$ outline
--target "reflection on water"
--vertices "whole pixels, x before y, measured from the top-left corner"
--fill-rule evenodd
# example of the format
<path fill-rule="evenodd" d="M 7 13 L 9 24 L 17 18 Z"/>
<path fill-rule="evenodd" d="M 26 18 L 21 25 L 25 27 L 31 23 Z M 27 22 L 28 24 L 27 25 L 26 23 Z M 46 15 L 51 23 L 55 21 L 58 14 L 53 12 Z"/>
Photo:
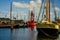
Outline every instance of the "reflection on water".
<path fill-rule="evenodd" d="M 59 37 L 58 39 L 54 39 L 44 38 L 40 38 L 38 35 L 37 31 L 32 31 L 28 29 L 30 28 L 23 28 L 25 29 L 21 28 L 19 29 L 12 29 L 14 30 L 8 29 L 0 29 L 0 40 L 59 40 Z M 60 36 L 60 35 L 59 34 L 59 36 Z"/>

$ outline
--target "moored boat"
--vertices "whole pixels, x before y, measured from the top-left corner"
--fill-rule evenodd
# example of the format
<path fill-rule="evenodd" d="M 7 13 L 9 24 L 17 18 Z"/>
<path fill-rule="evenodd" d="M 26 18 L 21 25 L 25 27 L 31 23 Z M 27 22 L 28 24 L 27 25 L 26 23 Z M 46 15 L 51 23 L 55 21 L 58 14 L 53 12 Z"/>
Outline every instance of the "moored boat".
<path fill-rule="evenodd" d="M 31 29 L 31 30 L 35 29 L 33 28 L 36 27 L 36 22 L 34 20 L 34 14 L 32 10 L 31 12 L 30 16 L 31 14 L 30 21 L 27 22 L 28 27 L 32 28 Z"/>
<path fill-rule="evenodd" d="M 18 24 L 14 25 L 14 28 L 26 28 L 27 27 L 27 23 L 26 23 L 22 20 L 20 20 L 20 22 Z"/>
<path fill-rule="evenodd" d="M 50 19 L 50 0 L 46 0 L 46 13 L 45 18 L 47 19 L 40 21 L 42 22 L 38 22 L 37 25 L 38 36 L 39 35 L 41 35 L 41 37 L 46 37 L 53 38 L 57 38 L 58 36 L 58 31 L 59 27 L 58 24 L 54 24 Z"/>
<path fill-rule="evenodd" d="M 51 24 L 39 23 L 38 22 L 37 27 L 38 35 L 40 35 L 44 37 L 45 36 L 51 38 L 57 38 L 58 36 L 58 32 L 59 26 L 56 24 L 51 23 Z"/>

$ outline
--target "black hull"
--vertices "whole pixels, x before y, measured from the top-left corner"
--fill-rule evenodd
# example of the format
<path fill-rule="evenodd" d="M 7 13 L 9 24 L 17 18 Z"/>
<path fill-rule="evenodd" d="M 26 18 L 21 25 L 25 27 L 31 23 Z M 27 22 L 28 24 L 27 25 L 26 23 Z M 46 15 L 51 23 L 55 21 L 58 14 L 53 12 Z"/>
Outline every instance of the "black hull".
<path fill-rule="evenodd" d="M 25 25 L 27 26 L 22 25 L 24 26 L 15 25 L 15 26 L 12 27 L 15 28 L 27 28 L 29 26 Z"/>
<path fill-rule="evenodd" d="M 11 28 L 11 26 L 0 26 L 0 28 Z"/>
<path fill-rule="evenodd" d="M 58 29 L 54 29 L 48 28 L 37 28 L 38 34 L 39 37 L 43 37 L 46 38 L 44 37 L 51 38 L 57 38 L 58 36 Z"/>
<path fill-rule="evenodd" d="M 12 27 L 15 28 L 27 28 L 29 26 L 25 25 L 27 26 L 22 25 L 24 26 L 15 25 L 15 26 Z M 0 28 L 11 28 L 11 26 L 0 26 Z"/>

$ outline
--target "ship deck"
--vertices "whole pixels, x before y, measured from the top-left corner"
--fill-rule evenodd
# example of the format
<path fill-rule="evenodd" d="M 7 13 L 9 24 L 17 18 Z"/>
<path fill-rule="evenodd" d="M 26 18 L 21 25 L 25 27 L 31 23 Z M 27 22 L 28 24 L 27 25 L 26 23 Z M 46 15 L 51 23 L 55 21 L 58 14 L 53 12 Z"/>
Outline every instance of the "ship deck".
<path fill-rule="evenodd" d="M 40 23 L 38 25 L 37 23 L 37 28 L 50 28 L 55 29 L 59 29 L 59 26 L 54 24 L 45 24 L 41 23 L 43 24 Z"/>

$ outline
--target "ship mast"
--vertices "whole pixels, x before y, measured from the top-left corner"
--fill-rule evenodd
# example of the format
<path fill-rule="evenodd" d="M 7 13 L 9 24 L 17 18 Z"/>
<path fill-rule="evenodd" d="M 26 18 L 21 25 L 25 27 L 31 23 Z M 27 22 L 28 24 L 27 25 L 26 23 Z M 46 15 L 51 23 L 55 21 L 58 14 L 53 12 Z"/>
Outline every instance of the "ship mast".
<path fill-rule="evenodd" d="M 10 4 L 10 23 L 12 19 L 12 1 Z"/>
<path fill-rule="evenodd" d="M 11 3 L 10 6 L 11 4 L 10 9 L 10 18 L 11 30 L 13 28 L 13 24 L 12 15 L 12 1 Z"/>
<path fill-rule="evenodd" d="M 50 0 L 46 0 L 46 20 L 50 22 Z"/>

